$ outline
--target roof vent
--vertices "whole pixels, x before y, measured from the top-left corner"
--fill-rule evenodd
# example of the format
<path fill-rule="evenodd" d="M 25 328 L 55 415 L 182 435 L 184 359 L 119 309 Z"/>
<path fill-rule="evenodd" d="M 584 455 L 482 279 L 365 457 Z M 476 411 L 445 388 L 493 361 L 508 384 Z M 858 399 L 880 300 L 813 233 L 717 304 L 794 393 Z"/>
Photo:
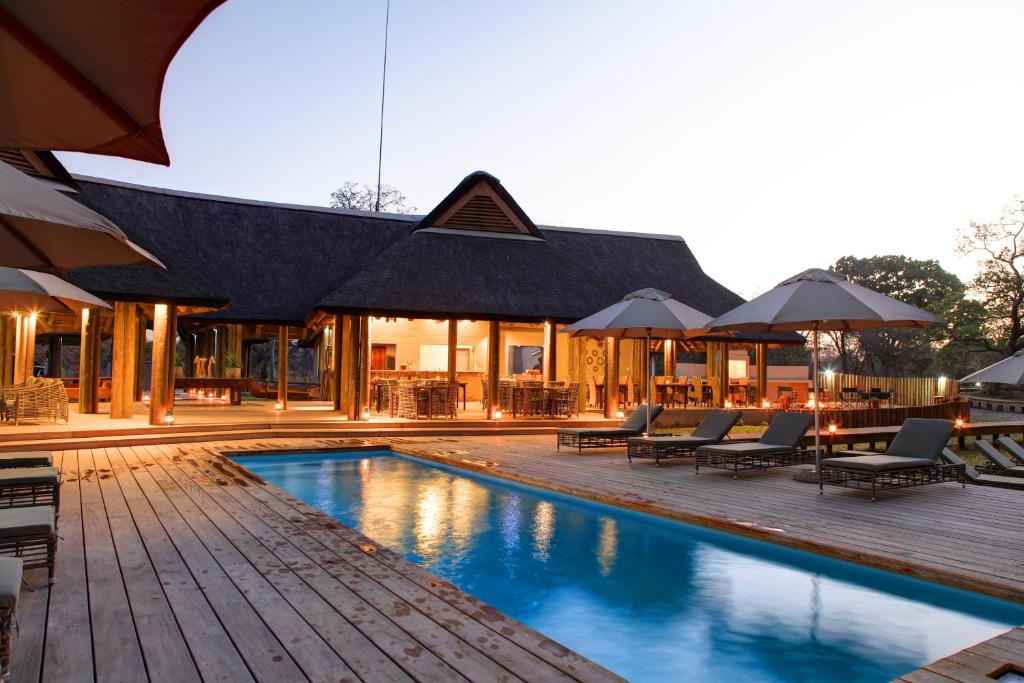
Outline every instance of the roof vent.
<path fill-rule="evenodd" d="M 36 176 L 41 176 L 42 174 L 32 163 L 28 157 L 20 151 L 14 150 L 0 150 L 0 161 L 5 163 L 26 174 Z"/>
<path fill-rule="evenodd" d="M 519 228 L 499 206 L 492 197 L 481 194 L 470 198 L 451 215 L 439 222 L 438 227 L 461 228 L 493 232 L 512 233 L 520 232 Z"/>
<path fill-rule="evenodd" d="M 433 228 L 481 233 L 492 233 L 506 235 L 525 235 L 543 240 L 543 236 L 514 200 L 493 176 L 482 172 L 476 172 L 466 177 L 444 200 L 421 220 L 416 229 Z"/>

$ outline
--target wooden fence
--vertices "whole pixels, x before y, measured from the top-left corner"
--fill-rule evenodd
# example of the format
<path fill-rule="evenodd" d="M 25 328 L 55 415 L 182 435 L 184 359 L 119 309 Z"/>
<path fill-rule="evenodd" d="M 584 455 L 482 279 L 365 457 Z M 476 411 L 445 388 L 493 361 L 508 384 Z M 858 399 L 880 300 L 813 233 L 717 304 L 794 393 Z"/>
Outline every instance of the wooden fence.
<path fill-rule="evenodd" d="M 853 387 L 866 391 L 876 387 L 884 392 L 893 391 L 892 405 L 897 406 L 929 406 L 935 403 L 935 397 L 941 397 L 947 400 L 955 399 L 959 394 L 959 386 L 957 380 L 945 378 L 920 378 L 868 376 L 843 373 L 820 372 L 819 383 L 823 390 L 828 392 L 830 401 L 838 401 L 842 388 Z"/>

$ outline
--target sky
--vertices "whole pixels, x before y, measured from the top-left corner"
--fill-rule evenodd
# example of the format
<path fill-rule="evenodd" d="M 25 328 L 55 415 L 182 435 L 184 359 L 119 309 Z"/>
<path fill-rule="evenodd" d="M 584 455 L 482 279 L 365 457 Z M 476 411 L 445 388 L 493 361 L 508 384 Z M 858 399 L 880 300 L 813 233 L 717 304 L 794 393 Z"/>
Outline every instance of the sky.
<path fill-rule="evenodd" d="M 670 234 L 683 236 L 708 274 L 747 298 L 808 267 L 826 267 L 842 255 L 903 254 L 937 260 L 966 280 L 976 263 L 955 253 L 956 232 L 973 221 L 997 220 L 1005 203 L 1024 192 L 1024 88 L 1019 87 L 1024 58 L 1024 3 L 988 0 L 744 2 L 521 0 L 516 2 L 392 0 L 382 181 L 399 188 L 423 214 L 435 205 L 469 172 L 485 169 L 498 177 L 535 223 Z M 327 205 L 332 190 L 346 181 L 376 182 L 385 0 L 228 0 L 201 25 L 170 65 L 161 112 L 171 167 L 79 154 L 58 155 L 72 172 L 170 188 L 280 202 Z"/>

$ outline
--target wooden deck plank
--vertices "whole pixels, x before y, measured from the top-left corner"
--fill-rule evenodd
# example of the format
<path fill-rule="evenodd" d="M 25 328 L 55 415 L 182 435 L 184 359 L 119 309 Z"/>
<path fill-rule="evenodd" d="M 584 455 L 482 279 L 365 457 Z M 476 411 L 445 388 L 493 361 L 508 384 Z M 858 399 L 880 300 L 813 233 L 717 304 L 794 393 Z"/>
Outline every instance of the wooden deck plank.
<path fill-rule="evenodd" d="M 172 683 L 202 680 L 200 676 L 163 588 L 137 530 L 136 524 L 124 498 L 107 453 L 101 449 L 93 450 L 93 461 L 122 579 L 150 680 Z"/>
<path fill-rule="evenodd" d="M 94 681 L 94 671 L 89 600 L 86 584 L 86 568 L 80 488 L 80 465 L 77 451 L 66 451 L 58 455 L 62 477 L 60 517 L 58 521 L 59 538 L 55 564 L 55 579 L 50 591 L 42 672 L 43 678 L 48 681 Z M 15 649 L 28 645 L 16 640 Z"/>
<path fill-rule="evenodd" d="M 100 474 L 95 465 L 92 451 L 79 453 L 80 483 L 87 582 L 95 668 L 97 681 L 142 680 L 147 677 L 145 662 L 118 559 L 99 483 Z M 117 647 L 110 647 L 110 643 L 117 643 Z"/>
<path fill-rule="evenodd" d="M 153 467 L 146 456 L 125 448 L 136 465 L 131 471 L 136 482 L 150 504 L 164 531 L 235 646 L 254 677 L 262 682 L 301 680 L 306 678 L 287 650 L 267 626 L 243 593 L 233 582 L 171 502 L 149 471 Z M 239 673 L 239 681 L 245 674 Z"/>
<path fill-rule="evenodd" d="M 110 465 L 130 513 L 169 603 L 176 616 L 178 626 L 203 680 L 210 681 L 240 681 L 253 680 L 244 660 L 170 539 L 153 509 L 139 487 L 124 456 L 118 449 L 108 451 Z"/>

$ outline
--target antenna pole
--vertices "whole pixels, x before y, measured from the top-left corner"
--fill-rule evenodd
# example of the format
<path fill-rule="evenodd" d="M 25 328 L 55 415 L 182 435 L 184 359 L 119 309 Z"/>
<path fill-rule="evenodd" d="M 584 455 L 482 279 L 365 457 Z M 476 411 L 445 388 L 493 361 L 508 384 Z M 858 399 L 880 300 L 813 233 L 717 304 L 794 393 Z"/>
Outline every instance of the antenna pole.
<path fill-rule="evenodd" d="M 390 0 L 387 0 L 386 7 L 385 35 L 382 80 L 380 118 L 379 140 L 378 157 L 378 166 L 377 189 L 375 207 L 376 212 L 380 212 L 382 155 L 384 126 L 384 112 L 386 85 L 387 61 L 388 37 L 390 6 Z"/>

